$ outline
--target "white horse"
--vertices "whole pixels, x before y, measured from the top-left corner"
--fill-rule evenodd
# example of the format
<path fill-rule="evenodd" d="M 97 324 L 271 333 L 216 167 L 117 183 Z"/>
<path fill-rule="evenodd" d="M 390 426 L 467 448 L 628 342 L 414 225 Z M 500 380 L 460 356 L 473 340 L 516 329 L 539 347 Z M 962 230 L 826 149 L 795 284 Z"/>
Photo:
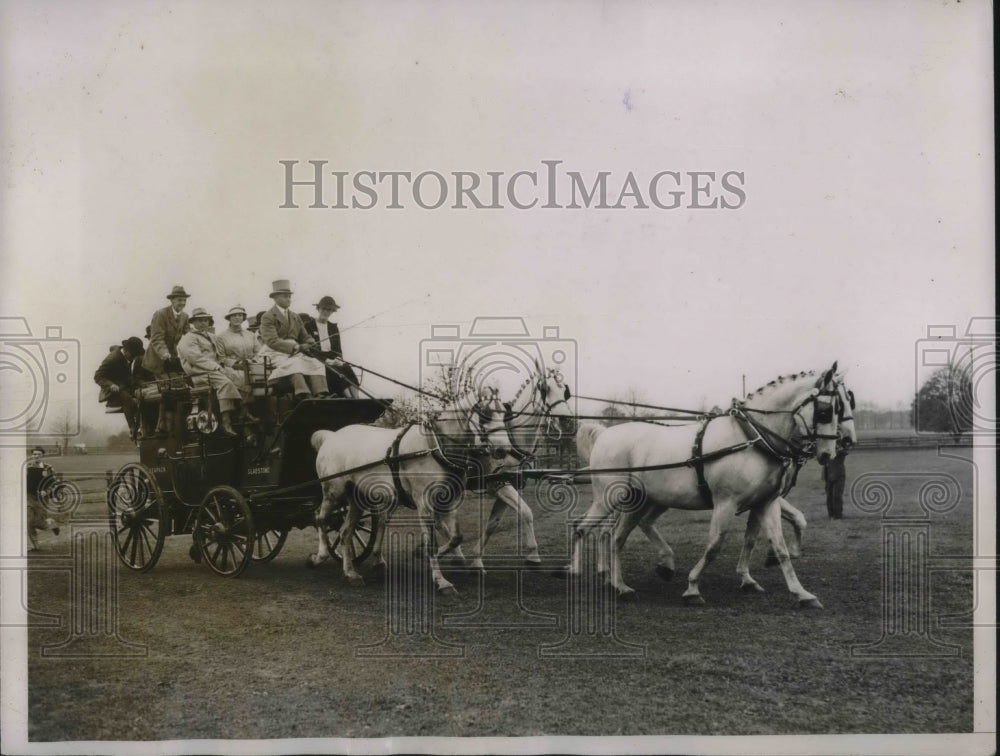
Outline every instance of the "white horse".
<path fill-rule="evenodd" d="M 323 500 L 317 518 L 319 536 L 317 553 L 310 556 L 310 564 L 317 565 L 331 557 L 323 525 L 338 502 L 347 505 L 347 511 L 340 533 L 344 574 L 353 583 L 364 583 L 354 566 L 354 531 L 364 508 L 369 508 L 377 518 L 387 517 L 403 497 L 416 508 L 424 538 L 424 553 L 429 560 L 433 579 L 440 592 L 454 595 L 454 587 L 440 571 L 434 530 L 451 534 L 456 546 L 461 539 L 454 513 L 465 489 L 468 463 L 486 458 L 502 459 L 510 450 L 507 430 L 503 423 L 504 411 L 495 389 L 488 389 L 485 402 L 478 392 L 470 391 L 446 406 L 435 419 L 399 430 L 360 425 L 348 426 L 337 431 L 320 430 L 310 439 L 317 452 L 316 468 L 323 487 Z M 382 548 L 384 529 L 376 523 L 373 556 L 376 565 L 385 566 Z"/>
<path fill-rule="evenodd" d="M 845 390 L 835 381 L 836 365 L 821 375 L 802 373 L 778 379 L 736 403 L 726 416 L 711 418 L 694 425 L 666 426 L 649 423 L 628 423 L 610 427 L 598 436 L 591 454 L 595 500 L 576 528 L 570 575 L 579 575 L 582 569 L 582 549 L 579 541 L 586 533 L 616 517 L 615 549 L 611 556 L 609 579 L 623 598 L 635 593 L 621 579 L 620 554 L 630 531 L 653 511 L 651 522 L 665 509 L 713 509 L 706 551 L 689 574 L 685 603 L 703 603 L 699 589 L 700 576 L 720 548 L 725 529 L 736 512 L 748 511 L 746 535 L 737 570 L 743 590 L 763 590 L 749 574 L 748 559 L 762 524 L 777 555 L 787 586 L 802 606 L 822 607 L 817 598 L 802 587 L 794 572 L 782 532 L 778 497 L 786 491 L 797 463 L 815 453 L 823 464 L 835 454 L 839 415 L 835 405 Z M 607 553 L 600 551 L 598 568 L 607 567 Z M 852 423 L 847 431 L 854 442 Z"/>
<path fill-rule="evenodd" d="M 656 548 L 658 555 L 656 571 L 665 582 L 671 580 L 675 571 L 674 552 L 655 526 L 656 521 L 667 510 L 652 508 L 636 525 Z M 781 519 L 791 524 L 794 536 L 790 544 L 789 553 L 792 558 L 801 557 L 804 532 L 808 523 L 802 512 L 795 507 L 782 496 L 778 496 L 778 501 L 780 508 Z M 608 426 L 591 421 L 580 424 L 577 434 L 577 446 L 578 454 L 589 463 L 590 455 L 597 438 Z M 772 548 L 766 558 L 765 565 L 770 566 L 780 564 Z"/>
<path fill-rule="evenodd" d="M 482 558 L 487 542 L 499 527 L 504 513 L 508 507 L 514 511 L 517 517 L 520 539 L 527 550 L 525 557 L 527 564 L 537 566 L 541 561 L 533 525 L 533 513 L 515 486 L 508 482 L 509 474 L 514 474 L 533 458 L 539 444 L 544 440 L 559 440 L 573 437 L 576 427 L 576 419 L 569 406 L 570 390 L 559 370 L 551 368 L 544 372 L 536 362 L 536 372 L 522 383 L 512 401 L 506 404 L 505 424 L 509 434 L 511 451 L 502 465 L 494 469 L 490 477 L 500 484 L 489 489 L 495 500 L 486 524 L 481 533 L 472 564 L 475 569 L 484 570 Z"/>

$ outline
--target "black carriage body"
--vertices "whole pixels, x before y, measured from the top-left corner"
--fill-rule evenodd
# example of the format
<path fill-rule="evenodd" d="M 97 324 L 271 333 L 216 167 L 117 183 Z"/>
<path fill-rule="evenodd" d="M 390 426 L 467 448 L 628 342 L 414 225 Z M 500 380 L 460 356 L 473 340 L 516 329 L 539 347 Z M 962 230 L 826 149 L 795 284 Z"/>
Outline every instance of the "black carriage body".
<path fill-rule="evenodd" d="M 259 524 L 259 530 L 278 530 L 311 525 L 322 497 L 321 485 L 317 479 L 316 464 L 317 454 L 311 443 L 312 435 L 319 430 L 335 431 L 350 425 L 367 424 L 378 419 L 390 402 L 384 400 L 329 398 L 303 401 L 294 408 L 277 430 L 275 441 L 247 464 L 243 486 Z"/>
<path fill-rule="evenodd" d="M 338 430 L 346 426 L 374 422 L 391 402 L 366 399 L 320 399 L 304 401 L 293 407 L 272 404 L 278 422 L 237 425 L 241 433 L 234 438 L 215 426 L 210 409 L 215 400 L 207 394 L 198 401 L 176 401 L 169 437 L 144 439 L 139 443 L 140 463 L 127 463 L 109 482 L 108 498 L 110 525 L 119 559 L 130 569 L 143 573 L 155 566 L 167 535 L 192 534 L 191 558 L 206 562 L 218 574 L 232 577 L 240 574 L 250 561 L 269 562 L 281 550 L 289 530 L 314 525 L 322 494 L 315 467 L 316 455 L 310 439 L 317 430 Z M 372 521 L 355 547 L 361 559 L 371 548 L 377 525 Z M 327 524 L 337 528 L 342 511 L 331 514 Z"/>
<path fill-rule="evenodd" d="M 311 442 L 312 434 L 319 430 L 338 430 L 349 425 L 370 423 L 378 419 L 389 402 L 366 399 L 329 398 L 303 401 L 293 408 L 270 436 L 263 437 L 258 445 L 248 445 L 243 438 L 228 437 L 217 430 L 206 434 L 186 424 L 166 439 L 145 439 L 140 442 L 140 461 L 153 474 L 173 512 L 172 534 L 190 532 L 193 516 L 188 510 L 197 507 L 210 489 L 220 485 L 228 485 L 245 494 L 262 528 L 303 527 L 303 516 L 309 525 L 322 495 L 315 468 L 316 454 Z"/>

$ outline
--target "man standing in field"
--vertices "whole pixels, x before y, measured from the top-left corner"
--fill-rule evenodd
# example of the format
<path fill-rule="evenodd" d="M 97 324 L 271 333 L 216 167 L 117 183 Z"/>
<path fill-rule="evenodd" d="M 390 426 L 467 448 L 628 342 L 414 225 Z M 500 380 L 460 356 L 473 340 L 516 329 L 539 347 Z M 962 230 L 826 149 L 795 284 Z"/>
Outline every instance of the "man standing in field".
<path fill-rule="evenodd" d="M 27 532 L 29 543 L 29 552 L 36 552 L 40 550 L 37 539 L 38 530 L 49 529 L 57 536 L 60 532 L 53 519 L 47 516 L 46 510 L 40 500 L 40 494 L 46 483 L 51 480 L 54 474 L 52 467 L 44 462 L 45 450 L 41 447 L 34 447 L 26 466 Z"/>
<path fill-rule="evenodd" d="M 847 450 L 841 441 L 837 441 L 837 454 L 824 466 L 823 473 L 826 491 L 826 500 L 828 515 L 831 519 L 843 519 L 843 497 L 846 481 L 846 462 Z"/>

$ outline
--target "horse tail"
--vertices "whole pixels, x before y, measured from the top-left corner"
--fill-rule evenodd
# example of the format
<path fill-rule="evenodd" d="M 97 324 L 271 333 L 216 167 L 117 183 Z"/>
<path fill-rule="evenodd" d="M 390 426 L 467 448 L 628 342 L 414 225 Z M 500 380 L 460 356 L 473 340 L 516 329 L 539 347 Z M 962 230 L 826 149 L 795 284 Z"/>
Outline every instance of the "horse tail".
<path fill-rule="evenodd" d="M 318 430 L 311 435 L 311 444 L 315 451 L 318 452 L 326 440 L 334 435 L 334 431 L 324 430 Z"/>
<path fill-rule="evenodd" d="M 589 462 L 592 449 L 598 437 L 607 427 L 591 420 L 581 423 L 577 431 L 576 441 L 578 454 Z"/>

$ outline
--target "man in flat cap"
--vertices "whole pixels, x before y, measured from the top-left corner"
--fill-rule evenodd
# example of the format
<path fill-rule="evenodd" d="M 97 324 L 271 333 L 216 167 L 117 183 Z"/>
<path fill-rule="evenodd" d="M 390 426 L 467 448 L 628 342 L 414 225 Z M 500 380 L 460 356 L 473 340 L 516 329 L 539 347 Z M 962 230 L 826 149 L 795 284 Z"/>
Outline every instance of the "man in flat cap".
<path fill-rule="evenodd" d="M 317 317 L 305 323 L 306 332 L 318 343 L 321 357 L 325 362 L 327 385 L 331 394 L 342 395 L 352 398 L 358 398 L 358 378 L 351 367 L 342 361 L 342 350 L 338 324 L 330 321 L 330 316 L 340 308 L 332 296 L 325 295 L 314 305 L 317 310 Z"/>
<path fill-rule="evenodd" d="M 179 374 L 183 372 L 176 351 L 178 343 L 188 328 L 188 315 L 184 311 L 189 296 L 182 286 L 178 285 L 173 287 L 167 298 L 170 302 L 169 306 L 158 310 L 154 313 L 150 325 L 150 344 L 144 355 L 142 366 L 158 379 L 165 379 L 171 374 Z M 156 430 L 157 437 L 166 436 L 166 404 L 161 400 Z"/>
<path fill-rule="evenodd" d="M 259 354 L 268 358 L 275 366 L 269 377 L 270 382 L 288 376 L 291 380 L 296 401 L 312 396 L 323 398 L 330 395 L 326 383 L 326 369 L 323 363 L 314 357 L 319 354 L 316 342 L 308 335 L 299 316 L 290 309 L 292 292 L 288 280 L 275 280 L 272 285 L 271 297 L 274 301 L 274 306 L 263 314 L 260 323 L 260 336 L 264 346 Z"/>
<path fill-rule="evenodd" d="M 140 381 L 141 367 L 138 360 L 145 354 L 141 338 L 133 336 L 122 342 L 120 346 L 113 347 L 111 351 L 104 359 L 94 375 L 94 380 L 101 388 L 99 400 L 110 408 L 121 407 L 129 428 L 132 441 L 137 440 L 140 436 L 140 425 L 135 397 L 135 392 Z"/>
<path fill-rule="evenodd" d="M 195 308 L 190 317 L 191 330 L 182 337 L 177 346 L 180 362 L 185 372 L 190 375 L 203 377 L 215 391 L 219 402 L 221 426 L 224 434 L 231 436 L 237 435 L 232 423 L 233 412 L 240 403 L 242 398 L 239 386 L 243 384 L 243 376 L 230 368 L 225 367 L 221 364 L 214 337 L 210 332 L 211 315 L 202 308 Z"/>

